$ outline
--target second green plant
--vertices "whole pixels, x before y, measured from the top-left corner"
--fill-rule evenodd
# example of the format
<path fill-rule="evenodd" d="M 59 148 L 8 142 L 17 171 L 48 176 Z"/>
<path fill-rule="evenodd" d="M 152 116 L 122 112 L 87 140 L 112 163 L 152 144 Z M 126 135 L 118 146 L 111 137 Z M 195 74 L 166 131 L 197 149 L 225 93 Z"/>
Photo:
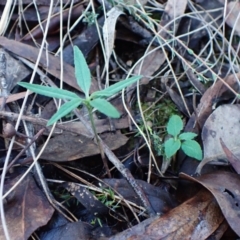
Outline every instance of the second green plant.
<path fill-rule="evenodd" d="M 173 156 L 180 148 L 184 151 L 185 154 L 198 160 L 202 160 L 202 153 L 201 146 L 194 140 L 193 140 L 197 135 L 197 134 L 190 132 L 181 133 L 181 132 L 183 128 L 183 122 L 181 118 L 177 115 L 173 115 L 169 120 L 168 124 L 167 125 L 167 133 L 172 136 L 164 143 L 165 154 L 167 158 L 169 158 Z"/>

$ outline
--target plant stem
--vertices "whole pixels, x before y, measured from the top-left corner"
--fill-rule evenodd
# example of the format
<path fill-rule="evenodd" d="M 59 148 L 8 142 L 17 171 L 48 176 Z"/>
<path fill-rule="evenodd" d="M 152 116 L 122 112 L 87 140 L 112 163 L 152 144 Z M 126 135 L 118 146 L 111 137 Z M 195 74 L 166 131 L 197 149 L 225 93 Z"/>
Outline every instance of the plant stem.
<path fill-rule="evenodd" d="M 122 174 L 126 179 L 132 187 L 141 200 L 143 204 L 150 216 L 154 216 L 155 212 L 152 207 L 142 188 L 136 181 L 133 177 L 131 173 L 119 160 L 111 150 L 102 140 L 98 135 L 96 129 L 93 118 L 92 112 L 92 108 L 90 104 L 86 103 L 86 106 L 88 110 L 92 127 L 94 132 L 95 137 L 101 153 L 104 166 L 105 166 L 107 173 L 111 176 L 107 163 L 105 156 L 105 154 L 109 157 L 108 158 Z M 103 150 L 105 153 L 104 155 Z"/>
<path fill-rule="evenodd" d="M 111 178 L 111 174 L 107 163 L 107 159 L 106 158 L 103 150 L 101 146 L 99 138 L 97 132 L 93 118 L 92 109 L 92 108 L 89 103 L 84 104 L 86 105 L 89 115 L 91 123 L 95 138 L 97 144 L 99 148 L 99 149 L 102 159 L 105 169 L 109 178 Z"/>

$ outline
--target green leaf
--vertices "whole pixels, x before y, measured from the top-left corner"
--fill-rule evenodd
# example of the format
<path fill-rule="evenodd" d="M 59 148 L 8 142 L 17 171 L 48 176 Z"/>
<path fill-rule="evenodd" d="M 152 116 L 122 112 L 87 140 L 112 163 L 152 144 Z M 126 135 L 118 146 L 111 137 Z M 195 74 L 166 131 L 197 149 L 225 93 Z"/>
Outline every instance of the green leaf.
<path fill-rule="evenodd" d="M 118 82 L 114 84 L 109 87 L 108 87 L 103 90 L 94 92 L 91 96 L 96 98 L 97 97 L 109 97 L 120 91 L 124 88 L 139 80 L 143 76 L 136 76 L 129 78 Z"/>
<path fill-rule="evenodd" d="M 197 136 L 198 135 L 192 132 L 185 132 L 187 133 L 183 133 L 179 135 L 179 139 L 182 140 L 191 140 Z"/>
<path fill-rule="evenodd" d="M 196 141 L 192 140 L 187 140 L 183 142 L 181 146 L 182 150 L 186 153 L 185 154 L 189 156 L 197 159 L 198 160 L 202 160 L 202 152 L 201 147 Z"/>
<path fill-rule="evenodd" d="M 175 137 L 180 133 L 183 128 L 183 123 L 181 118 L 177 115 L 172 115 L 169 120 L 168 124 L 167 125 L 167 130 L 168 134 L 169 134 Z"/>
<path fill-rule="evenodd" d="M 21 82 L 17 84 L 28 89 L 33 92 L 46 96 L 54 98 L 65 99 L 70 99 L 68 100 L 74 99 L 79 97 L 76 94 L 69 91 L 57 88 L 45 86 L 37 85 L 38 84 L 33 84 L 22 82 Z"/>
<path fill-rule="evenodd" d="M 48 121 L 47 126 L 49 126 L 53 124 L 63 117 L 65 116 L 80 105 L 82 103 L 82 99 L 78 98 L 77 99 L 73 99 L 70 101 L 63 104 L 56 113 L 52 116 L 50 120 Z"/>
<path fill-rule="evenodd" d="M 180 148 L 181 144 L 181 141 L 178 139 L 169 138 L 165 143 L 165 145 L 164 143 L 166 157 L 169 158 L 175 154 Z"/>
<path fill-rule="evenodd" d="M 194 53 L 194 51 L 192 49 L 188 48 L 187 50 L 190 55 L 193 55 Z"/>
<path fill-rule="evenodd" d="M 77 80 L 77 82 L 80 87 L 85 94 L 86 97 L 89 97 L 89 92 L 91 84 L 91 76 L 90 71 L 87 64 L 85 59 L 82 53 L 77 46 L 74 46 L 74 58 L 75 72 L 75 76 Z"/>
<path fill-rule="evenodd" d="M 120 116 L 120 114 L 116 108 L 106 100 L 104 99 L 98 98 L 96 99 L 95 99 L 91 101 L 90 100 L 90 105 L 95 108 L 99 111 L 108 116 L 114 118 L 119 118 Z"/>

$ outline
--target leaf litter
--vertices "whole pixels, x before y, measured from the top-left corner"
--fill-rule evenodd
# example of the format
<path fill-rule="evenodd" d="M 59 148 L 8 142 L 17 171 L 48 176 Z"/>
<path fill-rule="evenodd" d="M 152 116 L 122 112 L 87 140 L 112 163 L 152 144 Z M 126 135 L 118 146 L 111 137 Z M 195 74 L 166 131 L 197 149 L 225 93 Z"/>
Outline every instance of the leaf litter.
<path fill-rule="evenodd" d="M 1 182 L 4 178 L 4 193 L 10 189 L 35 159 L 35 155 L 27 149 L 24 127 L 26 122 L 32 122 L 35 133 L 40 132 L 59 106 L 59 100 L 30 93 L 25 101 L 26 92 L 15 84 L 22 81 L 29 82 L 36 63 L 40 59 L 34 79 L 34 83 L 63 88 L 81 97 L 89 88 L 80 89 L 74 76 L 73 51 L 74 44 L 79 47 L 87 61 L 92 79 L 89 92 L 91 94 L 130 76 L 139 75 L 143 76 L 139 84 L 128 87 L 123 94 L 117 94 L 109 100 L 118 110 L 121 115 L 120 119 L 110 119 L 98 112 L 93 112 L 97 132 L 105 144 L 103 149 L 99 149 L 88 129 L 89 117 L 83 106 L 60 121 L 55 129 L 47 128 L 38 140 L 32 139 L 32 143 L 35 154 L 41 153 L 39 161 L 42 174 L 28 174 L 0 205 L 4 210 L 1 214 L 1 219 L 5 219 L 0 227 L 0 238 L 6 238 L 7 230 L 12 239 L 27 239 L 33 234 L 42 239 L 52 238 L 59 239 L 69 235 L 74 239 L 98 239 L 103 236 L 107 239 L 206 239 L 213 236 L 217 239 L 239 238 L 239 163 L 240 159 L 238 142 L 239 108 L 238 102 L 239 86 L 239 44 L 238 13 L 239 3 L 222 1 L 168 1 L 160 2 L 155 1 L 131 3 L 100 3 L 102 8 L 95 9 L 88 2 L 84 4 L 74 1 L 65 5 L 64 9 L 58 4 L 52 13 L 46 40 L 43 41 L 48 21 L 47 17 L 51 4 L 46 1 L 37 1 L 36 6 L 30 6 L 20 13 L 25 22 L 14 12 L 9 18 L 6 34 L 0 37 L 0 44 L 6 60 L 7 69 L 1 68 L 1 84 L 6 80 L 10 82 L 7 99 L 1 99 L 1 124 L 21 122 L 17 132 L 23 133 L 22 137 L 17 137 L 13 145 L 7 143 L 9 139 L 0 139 L 1 150 L 0 163 L 3 168 Z M 167 141 L 166 130 L 172 132 L 174 128 L 168 129 L 167 123 L 171 116 L 176 114 L 175 110 L 167 111 L 159 106 L 167 99 L 176 106 L 177 115 L 181 116 L 184 122 L 182 138 L 189 132 L 197 134 L 196 140 L 202 145 L 204 160 L 198 164 L 194 158 L 188 157 L 180 151 L 167 161 L 164 155 L 164 142 Z M 121 160 L 120 166 L 108 163 L 111 174 L 106 178 L 106 170 L 99 159 L 106 154 L 108 158 L 116 157 Z M 19 154 L 19 158 L 9 172 L 4 173 L 9 161 Z M 60 214 L 65 219 L 57 228 L 47 222 L 56 223 L 60 218 L 56 215 Z M 59 22 L 63 23 L 63 39 L 60 39 Z M 5 5 L 0 2 L 0 13 L 2 19 Z M 30 0 L 11 7 L 25 7 Z M 46 44 L 43 53 L 39 56 L 41 44 Z M 57 210 L 54 215 L 48 199 Z M 150 209 L 157 213 L 161 215 L 152 217 Z M 193 192 L 189 189 L 192 184 L 195 188 Z M 139 196 L 139 185 L 143 195 Z M 63 61 L 60 54 L 63 50 Z"/>

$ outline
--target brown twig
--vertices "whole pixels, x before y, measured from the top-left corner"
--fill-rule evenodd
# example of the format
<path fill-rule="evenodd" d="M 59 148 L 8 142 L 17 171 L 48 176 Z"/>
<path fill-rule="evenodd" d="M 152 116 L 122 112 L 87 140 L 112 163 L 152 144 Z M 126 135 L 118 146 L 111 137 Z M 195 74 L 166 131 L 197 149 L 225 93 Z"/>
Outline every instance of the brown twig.
<path fill-rule="evenodd" d="M 32 137 L 30 142 L 19 152 L 17 156 L 13 159 L 9 165 L 8 164 L 7 171 L 13 166 L 13 165 L 21 156 L 39 137 L 40 136 L 42 135 L 45 130 L 44 128 L 40 130 L 36 135 Z"/>

